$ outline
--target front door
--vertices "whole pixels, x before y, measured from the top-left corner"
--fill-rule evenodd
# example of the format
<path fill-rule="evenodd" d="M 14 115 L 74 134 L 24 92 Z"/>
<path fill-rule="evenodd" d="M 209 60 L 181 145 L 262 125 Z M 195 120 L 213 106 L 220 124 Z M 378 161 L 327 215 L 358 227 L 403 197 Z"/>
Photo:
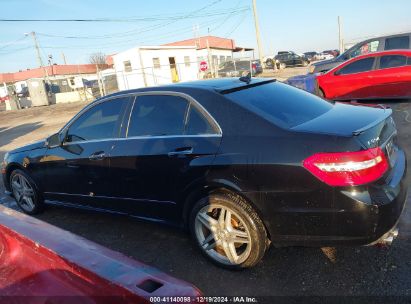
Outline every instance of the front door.
<path fill-rule="evenodd" d="M 208 165 L 212 162 L 217 151 L 221 140 L 221 134 L 218 129 L 194 102 L 177 95 L 143 95 L 136 98 L 130 118 L 127 137 L 116 145 L 112 152 L 111 172 L 113 182 L 116 181 L 117 186 L 111 196 L 121 198 L 117 203 L 124 211 L 140 216 L 165 220 L 176 220 L 181 210 L 179 199 L 188 185 L 206 177 Z"/>
<path fill-rule="evenodd" d="M 108 182 L 111 151 L 118 137 L 123 117 L 129 98 L 117 98 L 97 103 L 86 110 L 66 128 L 62 131 L 64 139 L 62 144 L 48 149 L 41 165 L 45 168 L 46 175 L 45 194 L 46 199 L 104 208 L 98 203 L 98 199 L 107 195 L 107 190 L 110 186 Z"/>
<path fill-rule="evenodd" d="M 340 99 L 344 100 L 351 99 L 357 99 L 366 98 L 369 93 L 370 87 L 372 87 L 372 78 L 369 76 L 374 67 L 375 57 L 369 57 L 351 62 L 335 72 L 334 76 L 329 78 L 327 87 L 329 87 L 329 91 L 327 97 L 331 99 Z"/>

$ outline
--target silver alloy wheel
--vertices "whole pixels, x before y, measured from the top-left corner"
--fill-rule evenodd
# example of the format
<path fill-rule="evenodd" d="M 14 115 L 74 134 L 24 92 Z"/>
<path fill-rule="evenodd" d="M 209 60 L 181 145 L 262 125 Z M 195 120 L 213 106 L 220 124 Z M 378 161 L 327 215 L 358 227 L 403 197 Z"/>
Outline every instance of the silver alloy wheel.
<path fill-rule="evenodd" d="M 34 200 L 34 191 L 27 179 L 23 175 L 19 174 L 15 174 L 12 179 L 11 184 L 13 192 L 13 194 L 16 200 L 23 209 L 28 212 L 32 212 L 33 211 L 35 207 Z"/>
<path fill-rule="evenodd" d="M 198 242 L 203 249 L 210 257 L 219 262 L 226 265 L 238 265 L 244 262 L 249 256 L 251 252 L 252 242 L 247 224 L 238 213 L 228 207 L 218 204 L 212 204 L 203 207 L 196 215 L 195 224 L 195 231 Z"/>

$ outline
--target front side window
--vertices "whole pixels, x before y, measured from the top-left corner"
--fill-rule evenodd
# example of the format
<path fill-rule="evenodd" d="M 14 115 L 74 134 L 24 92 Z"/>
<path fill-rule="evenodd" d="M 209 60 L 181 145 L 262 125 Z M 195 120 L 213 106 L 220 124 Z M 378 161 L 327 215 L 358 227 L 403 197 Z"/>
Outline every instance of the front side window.
<path fill-rule="evenodd" d="M 407 61 L 407 65 L 411 65 L 411 57 L 408 57 Z"/>
<path fill-rule="evenodd" d="M 361 59 L 354 62 L 345 66 L 338 71 L 339 76 L 340 75 L 344 75 L 357 73 L 364 72 L 372 70 L 374 62 L 374 57 L 370 57 L 370 58 Z"/>
<path fill-rule="evenodd" d="M 143 96 L 138 96 L 135 102 L 130 118 L 127 136 L 129 137 L 136 136 L 151 136 L 174 135 L 182 135 L 184 132 L 184 123 L 188 105 L 188 101 L 182 97 L 166 95 L 147 95 Z"/>
<path fill-rule="evenodd" d="M 380 69 L 392 68 L 396 67 L 405 66 L 407 62 L 407 57 L 399 55 L 389 55 L 385 56 L 382 56 L 380 59 Z"/>
<path fill-rule="evenodd" d="M 410 47 L 410 40 L 408 34 L 407 36 L 403 36 L 390 38 L 387 38 L 385 44 L 385 50 L 402 49 L 409 49 Z"/>
<path fill-rule="evenodd" d="M 374 52 L 378 51 L 379 43 L 380 43 L 379 40 L 375 40 L 373 41 L 367 42 L 359 46 L 352 50 L 349 54 L 349 58 L 353 58 L 358 56 L 363 55 Z"/>
<path fill-rule="evenodd" d="M 67 133 L 65 142 L 78 142 L 119 137 L 117 131 L 119 127 L 121 118 L 121 114 L 129 99 L 127 98 L 119 98 L 103 102 L 93 107 L 81 115 L 69 128 Z"/>

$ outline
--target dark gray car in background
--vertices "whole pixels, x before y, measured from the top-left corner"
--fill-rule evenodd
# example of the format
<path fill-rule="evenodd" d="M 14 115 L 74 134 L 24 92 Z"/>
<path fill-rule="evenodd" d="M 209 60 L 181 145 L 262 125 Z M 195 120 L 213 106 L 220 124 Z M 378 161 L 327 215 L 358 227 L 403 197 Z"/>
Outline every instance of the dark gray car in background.
<path fill-rule="evenodd" d="M 325 72 L 337 66 L 343 62 L 354 57 L 368 53 L 373 52 L 388 50 L 399 49 L 410 49 L 411 33 L 403 33 L 394 35 L 378 37 L 369 39 L 361 42 L 355 45 L 343 53 L 339 56 L 333 59 L 317 62 L 312 64 L 310 68 L 310 73 L 316 73 Z"/>

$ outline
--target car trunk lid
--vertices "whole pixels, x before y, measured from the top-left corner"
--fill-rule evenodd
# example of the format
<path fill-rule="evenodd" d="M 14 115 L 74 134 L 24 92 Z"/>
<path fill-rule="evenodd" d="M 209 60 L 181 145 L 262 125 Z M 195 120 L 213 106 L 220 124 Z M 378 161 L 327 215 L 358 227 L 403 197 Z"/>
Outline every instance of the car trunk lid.
<path fill-rule="evenodd" d="M 349 105 L 342 103 L 336 103 L 331 110 L 311 120 L 293 127 L 292 130 L 302 132 L 318 133 L 323 134 L 342 136 L 346 137 L 357 136 L 364 134 L 369 136 L 360 136 L 369 138 L 371 133 L 375 134 L 377 129 L 381 129 L 380 132 L 384 130 L 385 121 L 391 117 L 392 111 L 391 109 L 380 108 L 360 106 Z M 368 143 L 364 143 L 369 147 Z"/>

